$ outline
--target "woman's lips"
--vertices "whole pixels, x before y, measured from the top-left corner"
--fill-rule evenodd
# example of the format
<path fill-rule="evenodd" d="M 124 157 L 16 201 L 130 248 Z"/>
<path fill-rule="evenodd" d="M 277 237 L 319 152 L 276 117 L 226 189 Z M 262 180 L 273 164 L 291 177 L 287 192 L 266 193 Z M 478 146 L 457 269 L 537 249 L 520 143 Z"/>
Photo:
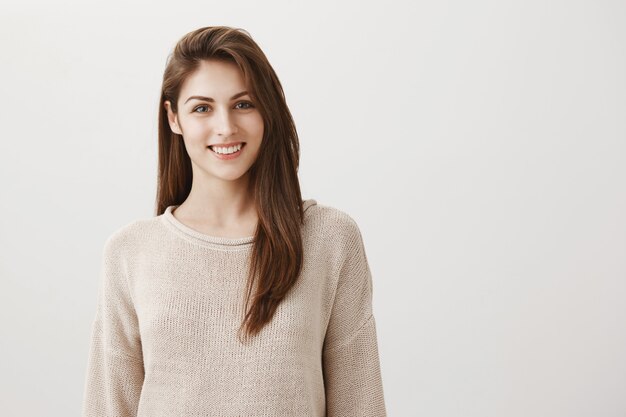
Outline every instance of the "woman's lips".
<path fill-rule="evenodd" d="M 212 146 L 208 146 L 208 149 L 210 149 L 211 153 L 221 160 L 231 160 L 237 158 L 242 152 L 245 147 L 246 142 L 237 142 L 242 144 L 241 148 L 237 151 L 233 153 L 229 154 L 222 154 L 215 152 L 212 148 Z"/>

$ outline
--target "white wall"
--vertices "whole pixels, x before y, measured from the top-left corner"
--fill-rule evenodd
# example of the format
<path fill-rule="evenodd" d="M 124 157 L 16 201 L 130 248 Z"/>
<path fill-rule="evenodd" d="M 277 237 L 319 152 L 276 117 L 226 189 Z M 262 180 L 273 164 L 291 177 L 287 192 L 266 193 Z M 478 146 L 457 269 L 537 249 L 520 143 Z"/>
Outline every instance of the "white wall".
<path fill-rule="evenodd" d="M 299 131 L 302 146 L 301 177 L 304 197 L 348 211 L 361 227 L 374 279 L 374 302 L 387 407 L 389 416 L 531 417 L 620 416 L 626 415 L 626 163 L 626 4 L 622 1 L 480 1 L 387 2 L 151 2 L 87 4 L 79 1 L 32 4 L 4 3 L 0 7 L 1 94 L 0 187 L 0 298 L 3 358 L 0 362 L 0 403 L 6 416 L 64 416 L 79 415 L 102 246 L 108 235 L 123 224 L 153 214 L 156 173 L 156 114 L 162 74 L 168 52 L 182 35 L 201 26 L 221 24 L 246 28 L 267 54 L 282 82 Z"/>

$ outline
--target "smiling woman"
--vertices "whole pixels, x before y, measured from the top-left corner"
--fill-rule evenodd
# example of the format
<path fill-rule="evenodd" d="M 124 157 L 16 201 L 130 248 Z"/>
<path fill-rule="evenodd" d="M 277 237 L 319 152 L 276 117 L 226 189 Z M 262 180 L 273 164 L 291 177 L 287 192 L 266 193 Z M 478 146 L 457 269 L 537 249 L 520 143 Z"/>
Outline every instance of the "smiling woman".
<path fill-rule="evenodd" d="M 386 416 L 378 353 L 376 325 L 372 309 L 373 284 L 362 237 L 356 222 L 346 213 L 311 199 L 302 200 L 298 178 L 299 140 L 279 79 L 260 48 L 244 30 L 217 26 L 198 29 L 184 36 L 175 47 L 165 70 L 159 107 L 157 214 L 151 218 L 138 220 L 118 229 L 104 244 L 97 308 L 93 326 L 83 409 L 83 417 L 153 416 Z"/>

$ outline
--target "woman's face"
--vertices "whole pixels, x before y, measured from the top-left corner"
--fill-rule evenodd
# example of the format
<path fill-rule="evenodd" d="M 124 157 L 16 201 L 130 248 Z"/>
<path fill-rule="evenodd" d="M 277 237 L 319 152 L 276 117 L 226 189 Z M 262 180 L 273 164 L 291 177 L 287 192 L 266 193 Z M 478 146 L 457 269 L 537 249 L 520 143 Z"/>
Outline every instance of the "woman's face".
<path fill-rule="evenodd" d="M 164 105 L 168 114 L 169 125 L 173 132 L 183 136 L 184 144 L 193 166 L 194 178 L 199 174 L 203 177 L 212 177 L 224 180 L 236 180 L 244 176 L 257 157 L 264 133 L 264 124 L 260 113 L 251 100 L 251 96 L 247 93 L 242 73 L 235 63 L 213 60 L 203 61 L 199 69 L 188 77 L 183 84 L 178 101 L 178 113 L 172 113 L 170 101 L 165 101 Z M 232 155 L 221 155 L 216 152 L 230 152 L 238 149 L 214 149 L 213 144 L 217 147 L 231 144 L 242 144 L 241 150 Z"/>

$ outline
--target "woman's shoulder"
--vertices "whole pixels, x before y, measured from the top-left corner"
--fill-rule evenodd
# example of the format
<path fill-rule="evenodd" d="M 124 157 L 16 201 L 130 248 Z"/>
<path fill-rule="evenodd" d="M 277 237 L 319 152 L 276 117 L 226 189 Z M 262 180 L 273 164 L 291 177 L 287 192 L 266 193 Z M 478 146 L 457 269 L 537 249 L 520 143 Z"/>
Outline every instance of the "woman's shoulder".
<path fill-rule="evenodd" d="M 316 229 L 320 230 L 324 230 L 326 235 L 330 238 L 337 239 L 344 237 L 349 239 L 353 239 L 360 236 L 359 226 L 353 216 L 346 211 L 335 206 L 320 203 L 313 199 L 305 200 L 305 209 L 309 214 L 307 217 L 305 214 L 305 220 Z M 307 201 L 312 201 L 307 205 Z"/>
<path fill-rule="evenodd" d="M 107 237 L 104 244 L 105 252 L 118 251 L 128 247 L 135 247 L 143 242 L 148 242 L 154 233 L 155 227 L 159 221 L 159 216 L 149 217 L 139 218 L 123 224 L 115 229 Z"/>

